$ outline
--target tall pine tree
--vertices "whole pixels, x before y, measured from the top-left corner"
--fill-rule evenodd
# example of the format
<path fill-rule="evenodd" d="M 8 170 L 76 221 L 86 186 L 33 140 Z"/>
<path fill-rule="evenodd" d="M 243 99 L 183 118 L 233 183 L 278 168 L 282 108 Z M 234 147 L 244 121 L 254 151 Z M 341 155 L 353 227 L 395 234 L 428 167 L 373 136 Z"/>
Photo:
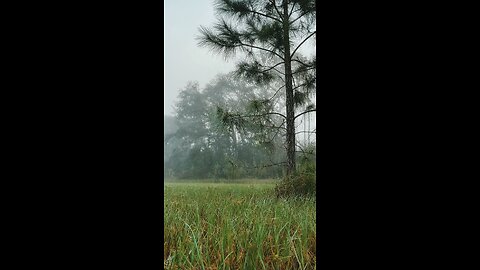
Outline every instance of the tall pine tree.
<path fill-rule="evenodd" d="M 199 45 L 210 48 L 215 52 L 223 54 L 226 58 L 234 56 L 238 52 L 245 52 L 246 58 L 237 64 L 237 74 L 247 77 L 259 84 L 267 84 L 276 79 L 283 82 L 277 92 L 284 89 L 286 110 L 285 114 L 271 112 L 271 114 L 283 117 L 286 124 L 287 175 L 294 173 L 296 169 L 295 153 L 296 149 L 295 132 L 295 119 L 302 115 L 316 110 L 314 105 L 308 105 L 305 110 L 295 116 L 295 109 L 307 102 L 309 95 L 316 89 L 315 58 L 309 60 L 299 54 L 299 50 L 309 39 L 313 39 L 316 34 L 315 18 L 316 14 L 316 0 L 285 0 L 281 1 L 269 0 L 216 0 L 215 7 L 218 17 L 218 21 L 212 28 L 200 27 Z M 270 99 L 262 101 L 268 108 Z"/>

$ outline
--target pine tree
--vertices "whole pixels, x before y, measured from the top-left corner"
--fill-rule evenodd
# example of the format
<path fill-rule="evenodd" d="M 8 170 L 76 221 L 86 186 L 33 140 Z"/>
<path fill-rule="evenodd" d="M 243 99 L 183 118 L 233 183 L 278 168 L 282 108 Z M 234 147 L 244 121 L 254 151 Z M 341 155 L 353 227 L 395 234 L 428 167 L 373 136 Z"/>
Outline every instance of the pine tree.
<path fill-rule="evenodd" d="M 282 85 L 277 92 L 284 88 L 285 94 L 285 114 L 271 112 L 267 114 L 280 116 L 284 118 L 286 125 L 286 131 L 287 175 L 294 173 L 296 169 L 295 151 L 296 147 L 295 136 L 295 119 L 302 115 L 316 110 L 314 105 L 307 105 L 305 110 L 295 116 L 295 109 L 301 105 L 305 105 L 309 96 L 316 88 L 315 58 L 309 60 L 301 56 L 298 50 L 310 39 L 316 35 L 316 0 L 285 0 L 281 1 L 269 0 L 216 0 L 215 7 L 218 17 L 218 21 L 213 28 L 200 27 L 199 45 L 210 48 L 214 52 L 222 54 L 227 58 L 234 56 L 238 52 L 244 52 L 247 59 L 237 63 L 237 74 L 249 78 L 259 84 L 267 84 L 277 79 L 282 81 Z M 267 107 L 273 107 L 269 104 L 270 98 L 256 104 L 263 104 Z"/>

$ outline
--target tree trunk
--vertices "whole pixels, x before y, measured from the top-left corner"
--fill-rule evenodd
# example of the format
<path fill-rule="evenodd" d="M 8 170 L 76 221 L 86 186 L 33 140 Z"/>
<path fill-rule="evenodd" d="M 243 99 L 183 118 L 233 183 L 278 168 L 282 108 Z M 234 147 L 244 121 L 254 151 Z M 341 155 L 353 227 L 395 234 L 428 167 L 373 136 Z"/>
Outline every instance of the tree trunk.
<path fill-rule="evenodd" d="M 290 54 L 289 26 L 288 5 L 288 1 L 283 1 L 283 12 L 284 48 L 285 73 L 286 93 L 286 121 L 287 129 L 286 133 L 287 167 L 287 175 L 290 175 L 295 172 L 296 168 L 295 151 L 295 142 L 294 103 L 294 99 L 292 81 L 292 72 Z"/>

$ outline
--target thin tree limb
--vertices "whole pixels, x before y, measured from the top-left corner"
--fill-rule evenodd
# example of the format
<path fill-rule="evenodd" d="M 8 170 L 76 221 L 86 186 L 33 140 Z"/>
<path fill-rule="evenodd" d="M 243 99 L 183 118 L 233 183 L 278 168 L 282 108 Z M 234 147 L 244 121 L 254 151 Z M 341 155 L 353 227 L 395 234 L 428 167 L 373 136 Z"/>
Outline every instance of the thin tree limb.
<path fill-rule="evenodd" d="M 249 167 L 246 168 L 252 168 L 256 169 L 269 167 L 283 165 L 283 164 L 287 164 L 288 163 L 284 161 L 284 162 L 275 163 L 271 164 L 257 166 Z"/>
<path fill-rule="evenodd" d="M 253 117 L 263 117 L 269 115 L 278 115 L 286 119 L 286 116 L 280 113 L 276 112 L 270 112 L 268 113 L 261 114 L 255 115 L 236 115 L 231 117 L 235 117 L 240 118 Z"/>
<path fill-rule="evenodd" d="M 275 66 L 270 67 L 267 69 L 262 71 L 262 72 L 266 72 L 273 69 L 277 66 L 286 63 L 284 62 L 280 62 L 274 65 Z"/>
<path fill-rule="evenodd" d="M 294 2 L 288 15 L 288 18 L 290 18 L 293 12 L 293 9 L 296 3 Z"/>
<path fill-rule="evenodd" d="M 315 109 L 310 109 L 312 110 L 308 110 L 301 113 L 295 116 L 294 119 L 298 118 L 298 117 L 307 113 L 313 112 L 317 110 Z"/>
<path fill-rule="evenodd" d="M 310 9 L 309 11 L 307 11 L 303 13 L 300 15 L 298 15 L 300 16 L 294 19 L 294 20 L 290 22 L 290 26 L 292 24 L 299 19 L 305 15 L 309 13 L 311 13 Z M 298 11 L 301 9 L 297 10 Z"/>
<path fill-rule="evenodd" d="M 315 31 L 312 33 L 301 42 L 296 48 L 290 56 L 290 58 L 292 58 L 298 49 L 302 46 L 305 41 L 309 39 L 309 38 L 315 34 L 316 34 L 316 31 Z"/>
<path fill-rule="evenodd" d="M 291 59 L 291 61 L 294 61 L 299 63 L 307 67 L 316 67 L 313 65 L 308 65 L 297 59 Z"/>
<path fill-rule="evenodd" d="M 275 68 L 274 69 L 275 71 L 283 75 L 284 75 L 286 74 L 282 72 Z"/>
<path fill-rule="evenodd" d="M 316 133 L 315 129 L 314 131 L 300 131 L 295 133 L 297 136 L 297 134 L 308 133 Z"/>
<path fill-rule="evenodd" d="M 310 66 L 312 67 L 309 67 L 304 70 L 299 70 L 295 72 L 292 72 L 292 76 L 294 74 L 305 72 L 313 69 L 315 69 L 317 68 L 313 66 L 314 67 Z"/>
<path fill-rule="evenodd" d="M 282 20 L 282 24 L 283 22 L 283 18 L 284 20 L 283 16 L 278 9 L 276 5 L 275 0 L 271 0 L 273 1 L 270 1 L 273 5 L 276 11 L 280 18 L 281 16 Z"/>
<path fill-rule="evenodd" d="M 283 85 L 278 89 L 277 89 L 273 96 L 268 100 L 270 101 L 275 97 L 280 90 L 286 86 L 287 85 Z"/>

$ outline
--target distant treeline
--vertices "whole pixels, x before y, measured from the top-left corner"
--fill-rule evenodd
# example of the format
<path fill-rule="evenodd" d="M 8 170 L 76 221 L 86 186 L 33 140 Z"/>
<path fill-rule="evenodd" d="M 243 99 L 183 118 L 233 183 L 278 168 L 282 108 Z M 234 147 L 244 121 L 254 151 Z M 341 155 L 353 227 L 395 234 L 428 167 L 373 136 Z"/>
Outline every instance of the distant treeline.
<path fill-rule="evenodd" d="M 165 116 L 164 127 L 164 178 L 222 178 L 226 179 L 249 178 L 273 178 L 282 177 L 284 173 L 283 163 L 285 158 L 284 139 L 284 133 L 282 129 L 282 119 L 271 116 L 267 118 L 249 118 L 248 115 L 253 107 L 258 115 L 259 102 L 272 95 L 273 88 L 260 88 L 254 84 L 235 78 L 230 75 L 220 75 L 201 90 L 198 83 L 190 83 L 180 91 L 176 105 L 174 116 Z M 233 112 L 240 112 L 248 117 L 229 117 L 229 122 L 222 121 L 221 117 L 226 110 Z M 281 107 L 281 98 L 276 105 Z"/>

